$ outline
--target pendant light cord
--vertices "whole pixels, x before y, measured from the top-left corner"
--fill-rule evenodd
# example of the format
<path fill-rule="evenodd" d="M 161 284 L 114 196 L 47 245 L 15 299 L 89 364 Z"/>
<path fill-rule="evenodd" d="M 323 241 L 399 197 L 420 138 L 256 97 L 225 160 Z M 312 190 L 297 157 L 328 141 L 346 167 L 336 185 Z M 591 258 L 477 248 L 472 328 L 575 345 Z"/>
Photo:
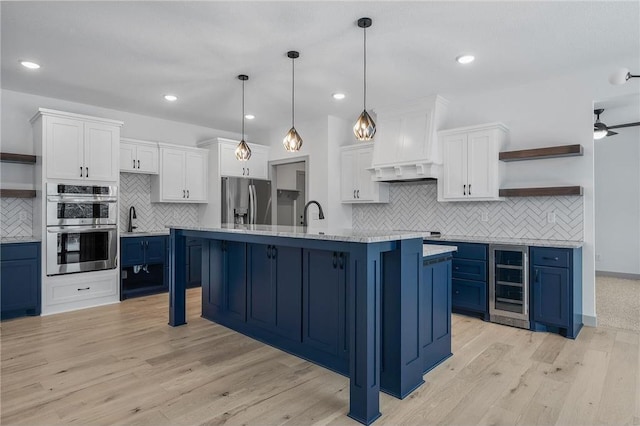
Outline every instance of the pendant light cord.
<path fill-rule="evenodd" d="M 245 138 L 244 132 L 245 116 L 245 82 L 246 81 L 242 80 L 242 140 L 246 139 Z"/>
<path fill-rule="evenodd" d="M 295 58 L 292 58 L 292 128 L 294 128 L 295 108 L 295 63 L 294 65 Z"/>
<path fill-rule="evenodd" d="M 363 81 L 365 82 L 363 84 L 364 88 L 363 105 L 365 112 L 366 110 L 366 88 L 367 90 L 366 77 L 367 73 L 366 72 L 366 63 L 367 65 L 366 56 L 366 28 L 367 27 L 363 28 L 364 32 L 364 77 Z"/>

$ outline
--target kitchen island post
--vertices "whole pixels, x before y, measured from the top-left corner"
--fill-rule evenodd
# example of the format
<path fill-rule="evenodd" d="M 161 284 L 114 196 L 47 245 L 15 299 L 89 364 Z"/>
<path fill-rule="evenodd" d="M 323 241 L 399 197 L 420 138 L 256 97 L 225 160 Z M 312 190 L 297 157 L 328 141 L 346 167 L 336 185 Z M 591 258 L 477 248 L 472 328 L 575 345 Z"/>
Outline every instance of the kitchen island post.
<path fill-rule="evenodd" d="M 169 325 L 176 326 L 186 324 L 185 238 L 199 238 L 203 241 L 202 316 L 215 322 L 348 376 L 350 380 L 350 417 L 364 424 L 370 424 L 379 417 L 379 390 L 402 399 L 423 383 L 423 369 L 418 329 L 419 313 L 419 289 L 422 278 L 423 243 L 421 234 L 404 232 L 313 231 L 298 227 L 254 226 L 247 228 L 170 228 L 170 300 Z"/>

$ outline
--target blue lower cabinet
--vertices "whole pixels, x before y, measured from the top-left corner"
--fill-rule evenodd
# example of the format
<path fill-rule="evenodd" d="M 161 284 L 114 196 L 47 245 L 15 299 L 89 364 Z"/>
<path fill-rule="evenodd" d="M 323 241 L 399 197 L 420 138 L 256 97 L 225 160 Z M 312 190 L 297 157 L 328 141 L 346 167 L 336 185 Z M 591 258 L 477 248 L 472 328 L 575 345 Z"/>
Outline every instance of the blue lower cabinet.
<path fill-rule="evenodd" d="M 473 311 L 480 313 L 485 313 L 487 304 L 487 286 L 486 282 L 458 279 L 452 279 L 452 302 L 454 307 L 466 310 Z"/>
<path fill-rule="evenodd" d="M 247 244 L 247 287 L 248 293 L 247 322 L 288 338 L 294 341 L 301 341 L 301 290 L 300 285 L 302 273 L 301 266 L 302 249 L 289 247 L 260 244 Z"/>
<path fill-rule="evenodd" d="M 121 237 L 121 289 L 120 300 L 164 292 L 168 291 L 168 236 L 159 236 L 133 237 Z"/>
<path fill-rule="evenodd" d="M 199 239 L 187 239 L 186 244 L 186 274 L 187 272 L 186 283 L 187 288 L 192 288 L 201 286 L 202 274 L 202 241 Z"/>
<path fill-rule="evenodd" d="M 201 244 L 202 256 L 202 315 L 206 318 L 216 321 L 225 318 L 242 323 L 246 322 L 247 302 L 246 243 L 214 240 L 204 240 Z"/>
<path fill-rule="evenodd" d="M 224 249 L 224 268 L 225 273 L 223 282 L 225 314 L 234 319 L 245 322 L 247 318 L 246 308 L 247 303 L 246 299 L 247 295 L 246 250 L 246 244 L 239 242 L 225 242 Z"/>
<path fill-rule="evenodd" d="M 576 338 L 582 326 L 582 282 L 581 277 L 582 265 L 581 248 L 572 249 L 539 247 L 530 247 L 530 256 L 532 260 L 530 269 L 531 291 L 531 317 L 532 329 L 557 332 L 566 337 Z"/>
<path fill-rule="evenodd" d="M 6 319 L 29 315 L 36 316 L 41 314 L 41 287 L 40 264 L 40 242 L 22 243 L 2 244 L 0 256 L 0 275 L 2 280 L 0 297 L 1 318 Z"/>
<path fill-rule="evenodd" d="M 303 291 L 302 296 L 303 304 L 302 339 L 305 344 L 338 357 L 347 358 L 349 344 L 346 320 L 347 276 L 346 263 L 346 254 L 332 251 L 303 249 Z"/>
<path fill-rule="evenodd" d="M 423 280 L 420 292 L 420 338 L 423 354 L 423 371 L 427 372 L 452 355 L 451 350 L 451 316 L 452 300 L 451 261 L 449 257 L 431 260 L 426 258 L 423 267 Z"/>

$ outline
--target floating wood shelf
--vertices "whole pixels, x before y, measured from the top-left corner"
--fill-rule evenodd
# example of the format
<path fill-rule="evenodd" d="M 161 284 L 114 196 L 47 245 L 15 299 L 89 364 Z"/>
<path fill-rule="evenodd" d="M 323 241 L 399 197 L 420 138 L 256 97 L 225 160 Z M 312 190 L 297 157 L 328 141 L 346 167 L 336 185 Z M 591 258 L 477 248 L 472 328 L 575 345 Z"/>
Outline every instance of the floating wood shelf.
<path fill-rule="evenodd" d="M 16 189 L 0 189 L 0 197 L 7 198 L 9 197 L 14 198 L 36 198 L 36 190 Z"/>
<path fill-rule="evenodd" d="M 504 161 L 515 161 L 562 157 L 575 156 L 583 156 L 583 149 L 582 145 L 576 144 L 574 145 L 567 145 L 532 149 L 501 152 L 499 154 L 499 160 Z"/>
<path fill-rule="evenodd" d="M 562 187 L 549 187 L 527 188 L 519 188 L 499 189 L 499 197 L 519 197 L 542 196 L 583 196 L 583 188 L 580 186 L 564 186 Z"/>
<path fill-rule="evenodd" d="M 0 152 L 0 161 L 5 162 L 21 163 L 28 164 L 36 164 L 36 155 L 18 154 L 12 153 Z"/>

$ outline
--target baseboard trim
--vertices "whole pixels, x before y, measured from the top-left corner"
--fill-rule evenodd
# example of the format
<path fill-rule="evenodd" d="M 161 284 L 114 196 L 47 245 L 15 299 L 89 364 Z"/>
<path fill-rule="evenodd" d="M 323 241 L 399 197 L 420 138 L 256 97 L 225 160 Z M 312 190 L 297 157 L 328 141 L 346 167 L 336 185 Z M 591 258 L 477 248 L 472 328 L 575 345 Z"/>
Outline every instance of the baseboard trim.
<path fill-rule="evenodd" d="M 640 274 L 626 273 L 615 272 L 607 271 L 596 271 L 596 276 L 611 277 L 624 279 L 639 280 L 640 280 Z"/>
<path fill-rule="evenodd" d="M 586 326 L 593 327 L 597 327 L 597 317 L 593 316 L 585 315 L 582 316 L 583 325 Z"/>

